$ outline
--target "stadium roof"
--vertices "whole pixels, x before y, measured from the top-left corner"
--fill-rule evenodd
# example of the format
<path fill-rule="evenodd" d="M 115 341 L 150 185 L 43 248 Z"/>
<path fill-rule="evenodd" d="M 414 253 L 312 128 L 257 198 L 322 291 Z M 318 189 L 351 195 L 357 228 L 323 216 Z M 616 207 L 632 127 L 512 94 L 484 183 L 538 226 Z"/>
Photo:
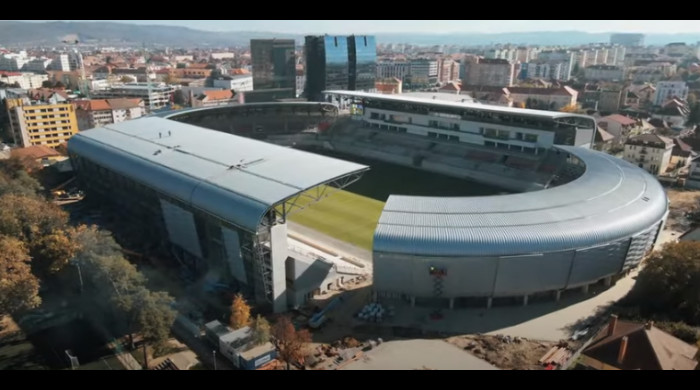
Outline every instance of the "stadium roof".
<path fill-rule="evenodd" d="M 518 108 L 506 107 L 469 102 L 472 98 L 468 96 L 463 97 L 466 101 L 462 102 L 448 101 L 436 99 L 428 99 L 421 97 L 411 96 L 407 96 L 403 94 L 396 94 L 390 95 L 374 93 L 340 90 L 325 90 L 323 94 L 337 95 L 351 97 L 378 100 L 419 104 L 427 105 L 435 107 L 474 109 L 478 110 L 504 114 L 514 114 L 551 119 L 578 117 L 593 120 L 591 116 L 561 112 Z"/>
<path fill-rule="evenodd" d="M 210 213 L 250 231 L 256 231 L 262 217 L 271 208 L 311 188 L 370 169 L 366 166 L 288 148 L 157 117 L 147 117 L 81 132 L 69 139 L 69 150 L 167 195 Z"/>
<path fill-rule="evenodd" d="M 662 187 L 656 179 L 645 171 L 619 158 L 587 149 L 567 146 L 555 146 L 583 160 L 586 167 L 584 173 L 575 180 L 557 187 L 533 192 L 497 196 L 453 198 L 403 196 L 391 195 L 386 203 L 374 236 L 373 250 L 377 252 L 432 256 L 507 256 L 561 251 L 604 244 L 638 234 L 662 219 L 667 211 L 667 198 Z"/>

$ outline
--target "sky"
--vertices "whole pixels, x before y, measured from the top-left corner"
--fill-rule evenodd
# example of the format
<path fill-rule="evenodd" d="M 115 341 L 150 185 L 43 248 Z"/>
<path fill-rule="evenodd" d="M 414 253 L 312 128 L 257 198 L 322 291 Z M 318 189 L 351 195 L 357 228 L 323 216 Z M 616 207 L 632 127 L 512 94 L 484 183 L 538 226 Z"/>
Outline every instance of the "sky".
<path fill-rule="evenodd" d="M 424 33 L 490 33 L 540 31 L 626 32 L 652 33 L 691 33 L 700 32 L 700 22 L 696 20 L 497 20 L 441 20 L 437 21 L 425 20 L 111 20 L 107 21 L 148 25 L 167 25 L 187 27 L 200 30 L 217 31 L 249 31 L 291 33 L 310 33 L 347 34 L 360 32 L 369 33 L 396 33 L 401 32 Z"/>

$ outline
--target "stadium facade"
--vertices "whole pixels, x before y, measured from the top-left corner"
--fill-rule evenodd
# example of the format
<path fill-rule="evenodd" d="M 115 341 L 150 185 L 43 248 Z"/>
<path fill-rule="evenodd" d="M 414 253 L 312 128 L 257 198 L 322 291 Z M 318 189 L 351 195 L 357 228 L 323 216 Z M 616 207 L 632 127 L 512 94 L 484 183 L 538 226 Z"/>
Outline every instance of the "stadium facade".
<path fill-rule="evenodd" d="M 276 313 L 288 308 L 286 263 L 289 258 L 286 219 L 289 211 L 296 206 L 300 197 L 321 200 L 327 187 L 341 188 L 358 179 L 369 167 L 156 117 L 148 117 L 81 132 L 69 140 L 68 149 L 72 164 L 89 196 L 95 195 L 101 200 L 113 204 L 123 218 L 144 229 L 144 234 L 161 240 L 180 263 L 193 270 L 205 270 L 211 266 L 226 270 L 260 304 L 269 304 Z M 324 190 L 308 191 L 315 188 Z"/>

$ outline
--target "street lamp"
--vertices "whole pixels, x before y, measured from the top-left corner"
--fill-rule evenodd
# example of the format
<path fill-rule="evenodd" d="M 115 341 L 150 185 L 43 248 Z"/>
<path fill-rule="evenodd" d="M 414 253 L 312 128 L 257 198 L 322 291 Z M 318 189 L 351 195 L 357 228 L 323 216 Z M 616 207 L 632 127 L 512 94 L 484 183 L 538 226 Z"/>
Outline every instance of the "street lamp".
<path fill-rule="evenodd" d="M 216 352 L 216 350 L 213 350 L 214 367 L 214 370 L 217 370 Z"/>

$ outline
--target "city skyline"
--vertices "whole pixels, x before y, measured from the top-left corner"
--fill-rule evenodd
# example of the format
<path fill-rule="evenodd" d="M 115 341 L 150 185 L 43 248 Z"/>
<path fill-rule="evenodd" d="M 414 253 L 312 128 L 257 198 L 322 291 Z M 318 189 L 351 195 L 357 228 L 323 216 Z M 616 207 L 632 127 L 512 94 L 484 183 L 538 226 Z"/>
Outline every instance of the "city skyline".
<path fill-rule="evenodd" d="M 652 34 L 667 34 L 700 32 L 700 24 L 692 20 L 521 20 L 442 20 L 438 21 L 428 20 L 104 20 L 104 22 L 111 22 L 144 25 L 178 26 L 207 31 L 263 31 L 268 32 L 314 34 L 320 33 L 339 34 L 362 33 L 431 33 L 438 34 L 461 33 L 497 33 L 520 32 L 571 31 L 580 31 L 592 33 L 617 32 L 630 32 Z M 99 22 L 96 20 L 22 20 L 22 22 Z M 435 22 L 439 23 L 440 30 L 436 33 Z"/>

